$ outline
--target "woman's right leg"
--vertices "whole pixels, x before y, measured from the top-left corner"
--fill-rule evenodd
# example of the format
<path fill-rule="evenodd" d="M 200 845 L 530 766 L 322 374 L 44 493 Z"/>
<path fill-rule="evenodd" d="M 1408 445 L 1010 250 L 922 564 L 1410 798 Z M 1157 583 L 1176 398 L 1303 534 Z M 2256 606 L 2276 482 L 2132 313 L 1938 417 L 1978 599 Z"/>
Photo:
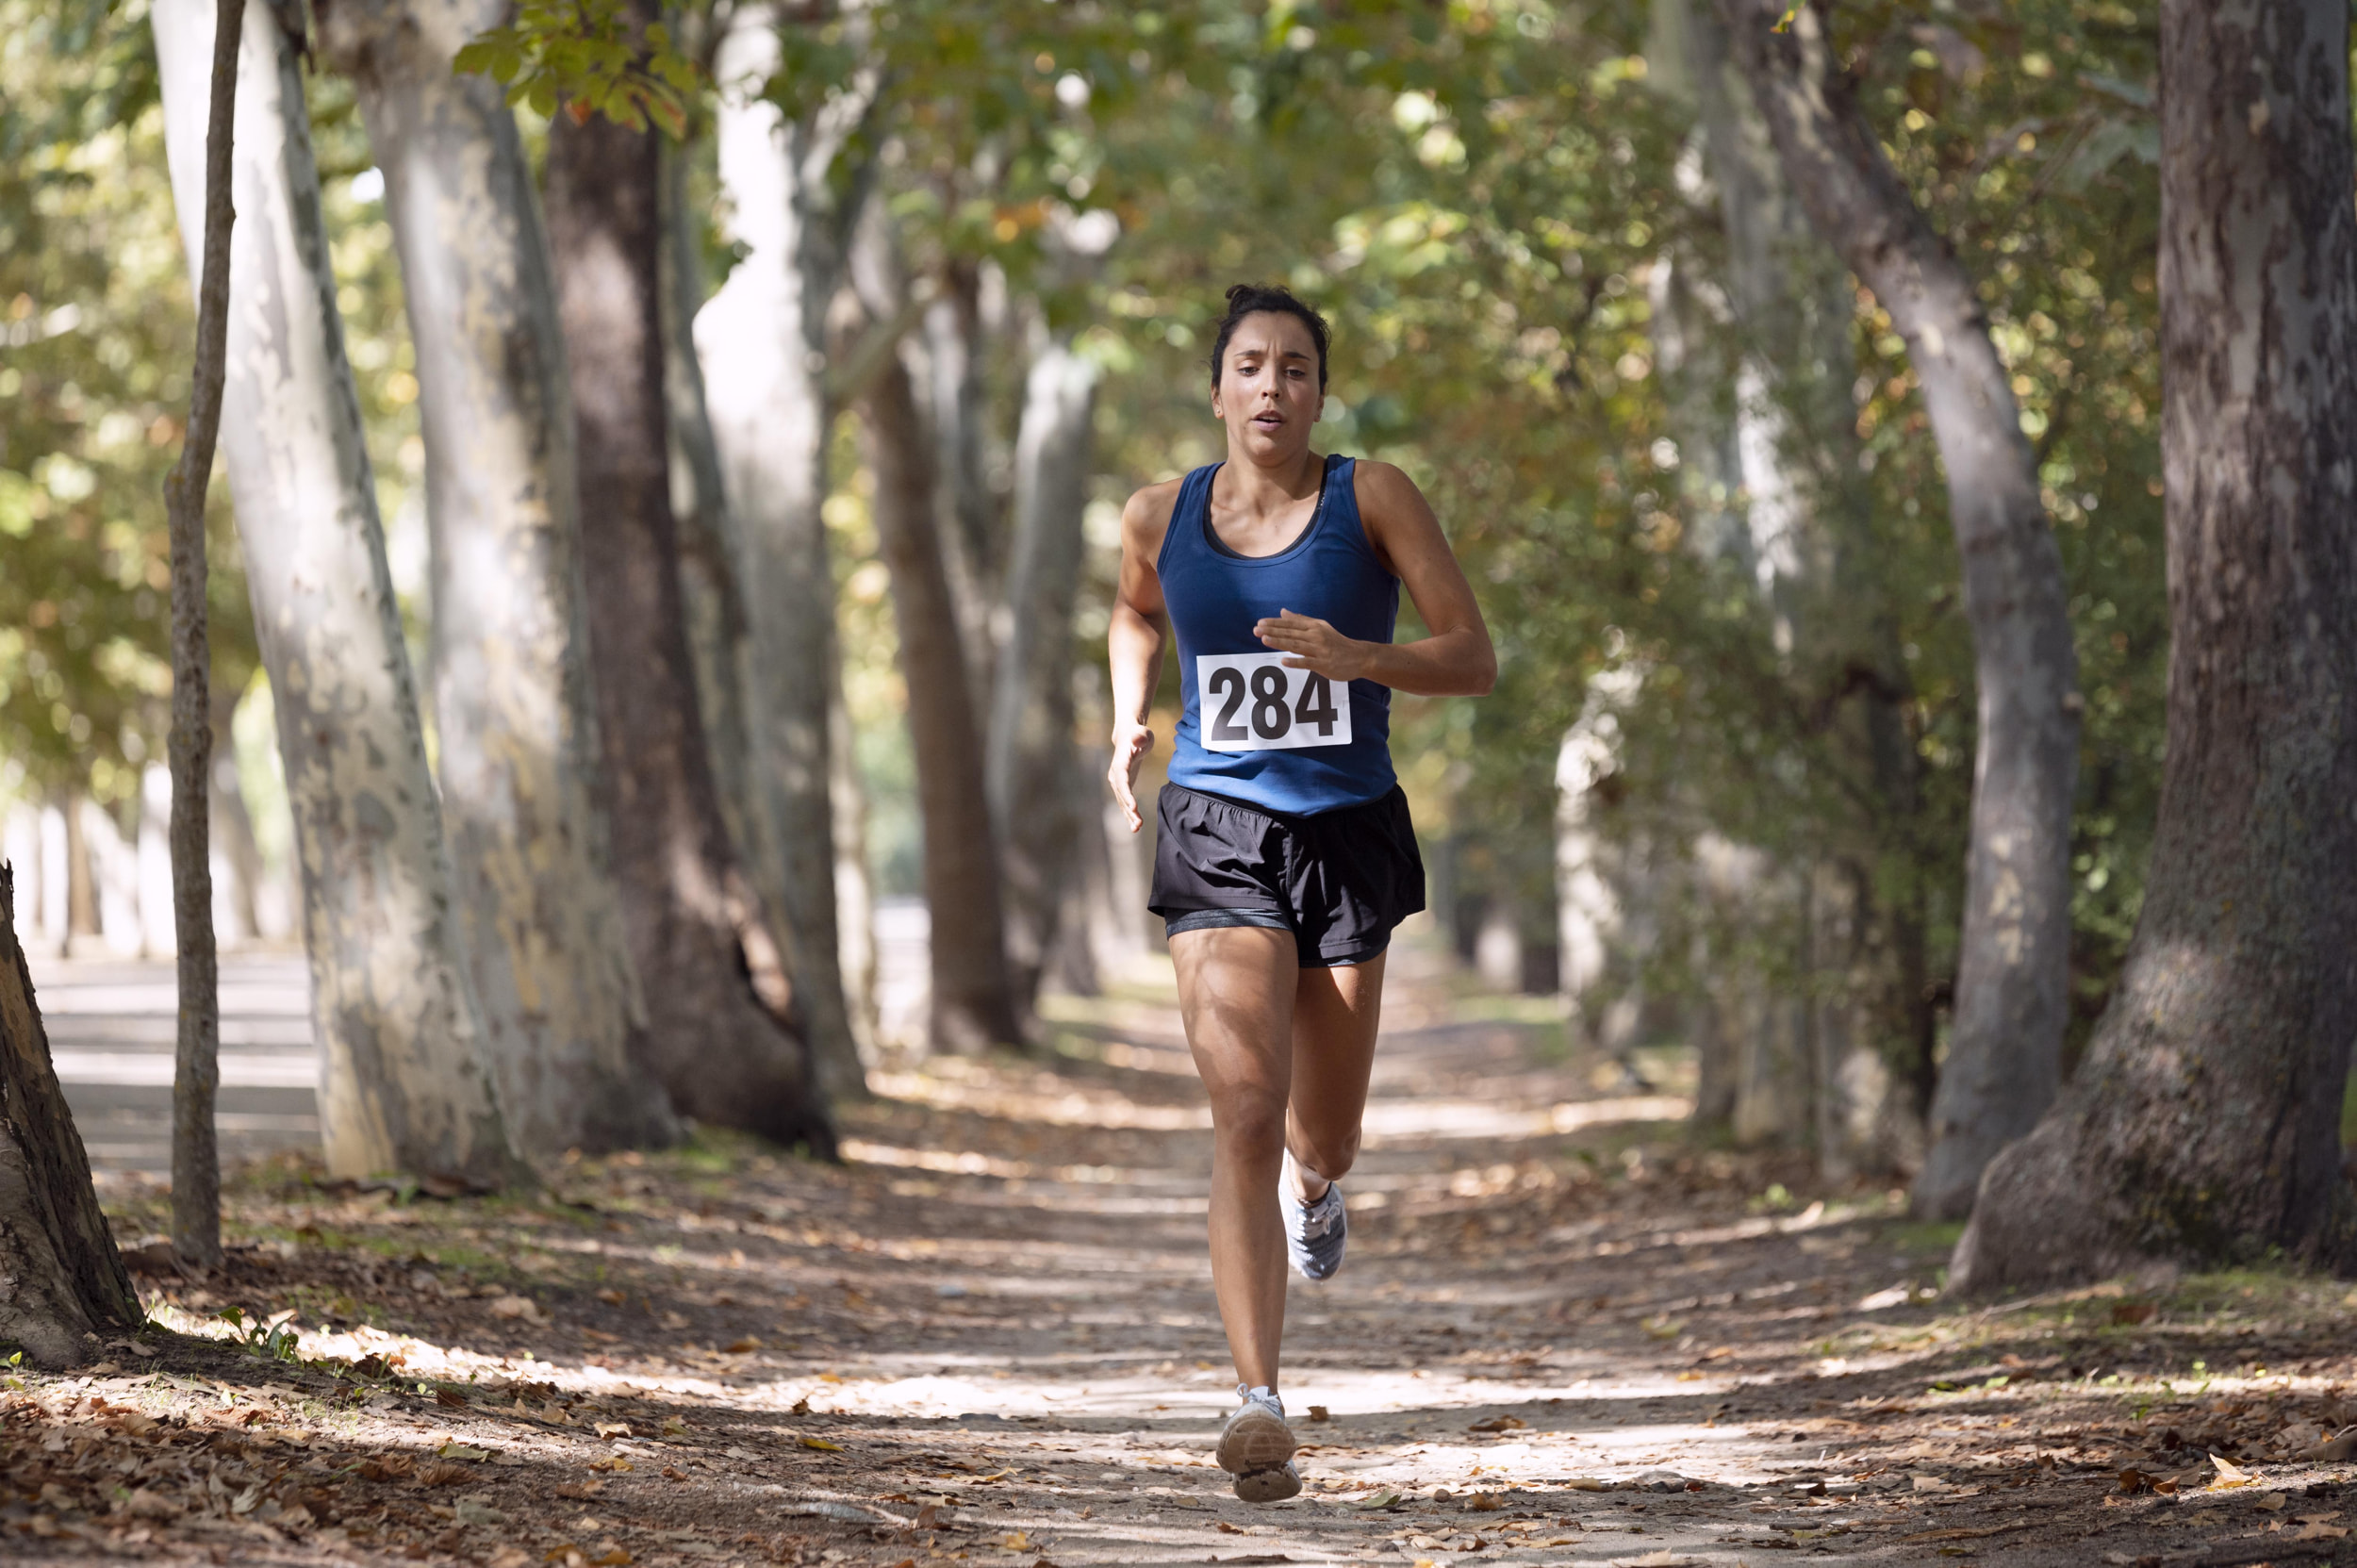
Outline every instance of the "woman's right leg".
<path fill-rule="evenodd" d="M 1298 972 L 1295 940 L 1290 932 L 1252 926 L 1184 931 L 1169 938 L 1186 1031 L 1198 1071 L 1210 1094 L 1214 1122 L 1213 1171 L 1210 1208 L 1210 1243 L 1215 1292 L 1240 1380 L 1248 1387 L 1277 1388 L 1288 1268 L 1277 1196 L 1285 1141 L 1293 1057 L 1293 1020 Z"/>

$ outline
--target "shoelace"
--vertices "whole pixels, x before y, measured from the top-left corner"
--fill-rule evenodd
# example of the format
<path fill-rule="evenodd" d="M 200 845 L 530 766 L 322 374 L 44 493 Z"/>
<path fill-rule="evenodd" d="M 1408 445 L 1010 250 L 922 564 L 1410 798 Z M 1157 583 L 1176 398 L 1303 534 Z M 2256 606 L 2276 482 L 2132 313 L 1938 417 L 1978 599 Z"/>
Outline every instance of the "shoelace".
<path fill-rule="evenodd" d="M 1304 1206 L 1304 1236 L 1312 1239 L 1326 1235 L 1330 1231 L 1341 1213 L 1342 1207 L 1338 1189 L 1329 1184 L 1327 1192 L 1319 1198 Z"/>

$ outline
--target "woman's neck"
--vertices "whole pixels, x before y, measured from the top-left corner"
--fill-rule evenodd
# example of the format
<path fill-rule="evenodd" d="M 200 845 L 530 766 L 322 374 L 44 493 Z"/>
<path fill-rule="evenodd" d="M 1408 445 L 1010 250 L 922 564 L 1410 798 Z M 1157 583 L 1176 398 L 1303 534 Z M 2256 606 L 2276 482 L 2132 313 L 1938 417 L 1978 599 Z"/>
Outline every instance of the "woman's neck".
<path fill-rule="evenodd" d="M 1319 490 L 1325 465 L 1322 456 L 1307 450 L 1264 465 L 1243 454 L 1231 441 L 1225 469 L 1217 477 L 1227 503 L 1251 514 L 1265 514 L 1282 509 Z"/>

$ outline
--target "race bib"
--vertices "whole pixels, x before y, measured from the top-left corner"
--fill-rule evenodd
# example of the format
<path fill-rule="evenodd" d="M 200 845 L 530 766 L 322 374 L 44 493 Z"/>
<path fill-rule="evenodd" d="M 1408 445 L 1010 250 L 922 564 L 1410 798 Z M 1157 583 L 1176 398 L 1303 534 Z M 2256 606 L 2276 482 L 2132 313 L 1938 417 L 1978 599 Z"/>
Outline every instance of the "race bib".
<path fill-rule="evenodd" d="M 1200 742 L 1206 751 L 1220 752 L 1342 746 L 1352 741 L 1350 704 L 1346 688 L 1308 669 L 1286 667 L 1283 653 L 1197 656 L 1197 690 Z"/>

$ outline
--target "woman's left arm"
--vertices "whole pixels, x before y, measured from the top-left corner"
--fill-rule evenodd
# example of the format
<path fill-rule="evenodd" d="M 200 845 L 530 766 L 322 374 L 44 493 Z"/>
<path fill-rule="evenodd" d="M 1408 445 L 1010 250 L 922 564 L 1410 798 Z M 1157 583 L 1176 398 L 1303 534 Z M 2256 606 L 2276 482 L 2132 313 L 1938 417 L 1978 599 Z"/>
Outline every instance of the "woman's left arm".
<path fill-rule="evenodd" d="M 1255 633 L 1269 648 L 1292 655 L 1284 663 L 1337 680 L 1366 679 L 1415 696 L 1487 695 L 1495 685 L 1496 662 L 1493 647 L 1471 588 L 1429 505 L 1412 481 L 1393 465 L 1364 460 L 1356 465 L 1356 498 L 1368 536 L 1381 561 L 1401 579 L 1430 635 L 1409 643 L 1365 642 L 1344 636 L 1326 621 L 1286 610 L 1256 623 Z"/>

